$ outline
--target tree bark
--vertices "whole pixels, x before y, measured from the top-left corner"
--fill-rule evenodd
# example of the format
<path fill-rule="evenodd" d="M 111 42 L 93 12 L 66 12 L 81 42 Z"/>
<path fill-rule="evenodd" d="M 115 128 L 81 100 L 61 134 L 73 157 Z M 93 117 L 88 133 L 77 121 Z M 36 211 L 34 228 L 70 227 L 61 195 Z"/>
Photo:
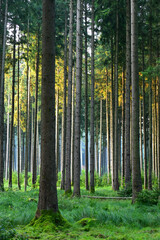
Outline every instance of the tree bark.
<path fill-rule="evenodd" d="M 95 170 L 94 161 L 94 83 L 95 79 L 94 72 L 94 10 L 95 12 L 94 5 L 94 0 L 92 0 L 92 16 L 91 29 L 92 33 L 91 38 L 91 110 L 90 127 L 90 191 L 93 192 L 95 191 L 94 176 L 94 168 Z"/>
<path fill-rule="evenodd" d="M 81 105 L 81 88 L 82 68 L 82 55 L 81 42 L 82 38 L 81 34 L 82 34 L 81 28 L 82 8 L 82 2 L 81 0 L 77 0 L 77 18 L 76 33 L 77 31 L 76 38 L 76 101 L 75 120 L 75 137 L 74 156 L 74 190 L 73 195 L 76 196 L 80 196 L 80 123 Z"/>
<path fill-rule="evenodd" d="M 34 128 L 34 140 L 33 157 L 33 164 L 32 168 L 33 166 L 32 172 L 33 176 L 32 174 L 32 185 L 34 186 L 36 184 L 37 174 L 37 120 L 38 104 L 38 90 L 39 74 L 39 62 L 40 40 L 39 25 L 38 27 L 37 44 L 37 51 L 36 68 L 36 80 L 35 97 L 35 111 Z"/>
<path fill-rule="evenodd" d="M 61 150 L 61 189 L 65 190 L 65 154 L 66 150 L 65 146 L 66 140 L 66 90 L 67 72 L 67 14 L 67 10 L 65 10 L 65 39 L 64 56 L 64 74 L 63 91 L 63 106 L 62 123 L 62 133 Z"/>
<path fill-rule="evenodd" d="M 13 53 L 13 72 L 12 89 L 12 102 L 11 119 L 10 136 L 10 143 L 9 160 L 9 188 L 12 188 L 12 169 L 13 161 L 12 163 L 13 158 L 12 160 L 13 144 L 13 134 L 14 136 L 13 132 L 14 118 L 14 105 L 15 89 L 15 73 L 16 57 L 16 25 L 14 25 L 14 36 Z"/>
<path fill-rule="evenodd" d="M 85 0 L 85 182 L 86 190 L 89 190 L 88 177 L 88 60 L 87 53 L 88 55 L 87 48 L 87 36 L 88 38 L 87 29 L 87 0 Z"/>
<path fill-rule="evenodd" d="M 130 0 L 126 0 L 126 82 L 125 87 L 126 91 L 125 98 L 125 183 L 126 189 L 131 182 L 131 176 L 130 161 L 131 163 L 130 156 L 130 93 L 131 75 L 131 15 L 130 4 Z"/>
<path fill-rule="evenodd" d="M 102 173 L 102 97 L 100 100 L 100 143 L 99 158 L 99 177 L 101 177 Z"/>
<path fill-rule="evenodd" d="M 72 102 L 72 74 L 73 56 L 73 16 L 73 2 L 74 1 L 70 0 L 70 14 L 69 33 L 69 62 L 68 81 L 68 99 L 67 116 L 67 120 L 66 124 L 67 128 L 66 135 L 66 151 L 65 168 L 65 193 L 67 194 L 71 192 L 71 120 Z"/>
<path fill-rule="evenodd" d="M 123 188 L 124 183 L 125 173 L 125 70 L 123 66 L 122 77 L 122 161 L 121 176 L 121 185 Z"/>
<path fill-rule="evenodd" d="M 106 92 L 106 128 L 107 144 L 107 170 L 108 180 L 108 184 L 110 184 L 110 134 L 109 129 L 110 125 L 109 120 L 109 103 L 110 105 L 109 100 L 109 90 L 108 92 L 109 84 L 109 80 L 108 71 L 107 73 L 107 77 Z"/>
<path fill-rule="evenodd" d="M 42 93 L 41 98 L 42 102 L 41 107 L 42 110 L 41 115 L 41 164 L 40 185 L 38 208 L 36 214 L 37 219 L 42 214 L 42 210 L 46 210 L 49 214 L 51 212 L 49 211 L 58 212 L 58 205 L 56 183 L 56 174 L 55 151 L 55 0 L 43 0 L 43 6 L 42 29 L 42 89 Z"/>
<path fill-rule="evenodd" d="M 2 54 L 2 58 L 0 61 L 1 68 L 0 69 L 1 73 L 0 71 L 0 190 L 4 190 L 3 176 L 4 174 L 4 165 L 3 148 L 3 141 L 4 123 L 4 75 L 5 59 L 6 41 L 7 24 L 8 8 L 8 0 L 6 0 L 5 9 L 4 25 L 3 38 L 3 42 L 2 40 L 3 45 Z M 0 15 L 0 21 L 2 17 Z"/>
<path fill-rule="evenodd" d="M 73 69 L 73 74 L 72 89 L 72 118 L 71 122 L 72 120 L 71 129 L 71 182 L 73 186 L 74 184 L 74 147 L 75 131 L 75 65 Z"/>
<path fill-rule="evenodd" d="M 59 160 L 59 88 L 57 91 L 56 107 L 56 126 L 55 141 L 55 153 L 56 167 L 56 171 L 57 179 L 58 181 L 58 176 Z"/>
<path fill-rule="evenodd" d="M 131 66 L 132 86 L 132 202 L 134 203 L 136 199 L 138 194 L 142 189 L 141 177 L 140 168 L 139 146 L 139 130 L 138 132 L 139 126 L 139 88 L 138 67 L 138 43 L 137 22 L 137 0 L 131 0 Z"/>

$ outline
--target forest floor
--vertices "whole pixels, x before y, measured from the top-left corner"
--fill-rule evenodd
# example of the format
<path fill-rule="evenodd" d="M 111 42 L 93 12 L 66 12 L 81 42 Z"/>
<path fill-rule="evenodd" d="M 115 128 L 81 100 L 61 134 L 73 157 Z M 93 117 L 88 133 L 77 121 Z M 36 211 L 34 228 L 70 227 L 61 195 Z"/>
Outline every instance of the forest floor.
<path fill-rule="evenodd" d="M 52 229 L 50 226 L 45 229 L 34 228 L 29 226 L 28 225 L 34 217 L 36 211 L 38 199 L 38 189 L 25 191 L 23 190 L 19 191 L 15 188 L 13 191 L 9 190 L 0 193 L 0 240 L 17 239 L 21 240 L 38 239 L 46 240 L 55 239 L 70 239 L 74 240 L 79 239 L 106 239 L 115 240 L 148 239 L 150 240 L 155 239 L 160 240 L 160 202 L 156 205 L 150 206 L 135 204 L 131 204 L 131 200 L 105 200 L 81 198 L 64 197 L 64 191 L 58 190 L 59 209 L 63 217 L 69 222 L 70 226 Z M 97 188 L 94 196 L 117 196 L 117 193 L 113 192 L 110 187 L 105 187 L 101 188 Z M 82 188 L 81 195 L 92 195 L 83 189 Z"/>

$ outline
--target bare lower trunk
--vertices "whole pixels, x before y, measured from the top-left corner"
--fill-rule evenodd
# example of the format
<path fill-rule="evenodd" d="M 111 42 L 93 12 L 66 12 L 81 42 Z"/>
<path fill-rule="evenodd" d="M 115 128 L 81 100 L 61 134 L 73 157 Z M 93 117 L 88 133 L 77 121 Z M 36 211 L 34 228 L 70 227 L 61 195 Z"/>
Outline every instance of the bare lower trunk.
<path fill-rule="evenodd" d="M 109 93 L 108 88 L 109 82 L 108 84 L 108 79 L 109 77 L 107 72 L 107 77 L 106 92 L 106 128 L 107 144 L 107 170 L 108 180 L 108 184 L 110 184 L 110 139 L 109 126 L 110 128 L 109 119 Z"/>
<path fill-rule="evenodd" d="M 72 118 L 71 133 L 71 182 L 73 186 L 74 184 L 74 147 L 75 131 L 75 67 L 74 65 L 73 74 L 72 89 Z"/>
<path fill-rule="evenodd" d="M 56 168 L 57 179 L 58 181 L 58 177 L 59 161 L 59 88 L 57 92 L 56 107 L 56 127 L 55 142 L 55 152 Z"/>
<path fill-rule="evenodd" d="M 125 75 L 124 77 L 125 73 L 124 67 L 123 66 L 122 79 L 122 161 L 121 176 L 121 186 L 125 185 L 124 184 L 125 170 Z"/>
<path fill-rule="evenodd" d="M 5 179 L 8 180 L 8 170 L 9 156 L 9 128 L 10 130 L 9 123 L 9 111 L 10 99 L 10 95 L 8 95 L 8 105 L 7 120 L 7 135 L 6 150 L 6 159 L 5 174 Z"/>
<path fill-rule="evenodd" d="M 100 99 L 100 143 L 99 158 L 99 177 L 101 177 L 102 173 L 102 99 Z"/>

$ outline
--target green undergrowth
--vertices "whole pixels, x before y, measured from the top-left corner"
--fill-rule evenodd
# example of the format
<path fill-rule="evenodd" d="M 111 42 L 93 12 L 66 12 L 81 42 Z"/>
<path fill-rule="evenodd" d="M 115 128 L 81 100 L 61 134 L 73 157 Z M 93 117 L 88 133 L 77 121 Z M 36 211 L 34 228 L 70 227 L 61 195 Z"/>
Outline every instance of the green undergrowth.
<path fill-rule="evenodd" d="M 44 212 L 38 220 L 34 219 L 38 200 L 38 189 L 34 189 L 26 192 L 17 190 L 11 191 L 0 192 L 0 240 L 17 239 L 25 240 L 34 239 L 40 239 L 44 240 L 57 239 L 112 239 L 119 239 L 123 240 L 128 239 L 160 239 L 160 202 L 156 205 L 136 204 L 132 205 L 130 200 L 124 200 L 120 201 L 114 200 L 101 200 L 84 198 L 68 197 L 64 195 L 64 191 L 58 189 L 59 210 L 61 214 L 56 215 L 52 214 L 48 215 Z M 116 196 L 117 194 L 112 191 L 110 187 L 102 188 L 96 188 L 94 195 L 111 196 Z M 81 194 L 86 195 L 91 194 L 82 188 Z"/>

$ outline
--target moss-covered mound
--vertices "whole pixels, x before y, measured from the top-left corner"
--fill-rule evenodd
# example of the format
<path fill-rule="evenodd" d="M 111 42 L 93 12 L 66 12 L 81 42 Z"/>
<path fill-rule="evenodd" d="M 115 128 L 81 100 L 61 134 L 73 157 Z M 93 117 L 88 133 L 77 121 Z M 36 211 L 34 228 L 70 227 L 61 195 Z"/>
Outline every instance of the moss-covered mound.
<path fill-rule="evenodd" d="M 49 232 L 56 231 L 60 228 L 65 228 L 70 226 L 70 225 L 62 216 L 59 211 L 55 213 L 54 211 L 50 210 L 42 210 L 39 218 L 35 217 L 28 226 L 30 226 L 36 229 L 43 229 L 43 232 Z"/>

